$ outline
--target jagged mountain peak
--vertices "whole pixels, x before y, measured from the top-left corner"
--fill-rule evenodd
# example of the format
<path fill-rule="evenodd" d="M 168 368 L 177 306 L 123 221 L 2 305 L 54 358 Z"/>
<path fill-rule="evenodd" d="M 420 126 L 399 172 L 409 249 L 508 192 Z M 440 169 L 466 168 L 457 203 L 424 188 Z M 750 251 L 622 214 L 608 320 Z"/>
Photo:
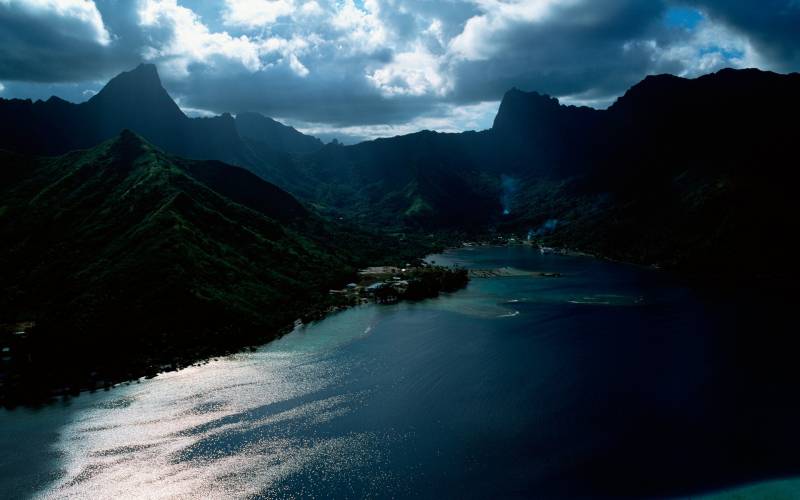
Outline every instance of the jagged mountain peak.
<path fill-rule="evenodd" d="M 514 87 L 505 93 L 500 105 L 492 127 L 493 130 L 514 135 L 531 133 L 533 131 L 553 126 L 564 120 L 577 114 L 587 114 L 597 112 L 591 108 L 562 105 L 557 98 L 536 91 L 526 92 Z"/>
<path fill-rule="evenodd" d="M 131 70 L 123 72 L 110 80 L 106 86 L 107 87 L 114 85 L 134 83 L 138 85 L 161 88 L 162 84 L 155 64 L 143 63 Z"/>
<path fill-rule="evenodd" d="M 151 64 L 141 64 L 132 70 L 121 73 L 112 79 L 94 96 L 86 104 L 92 108 L 102 108 L 105 112 L 124 113 L 130 116 L 140 116 L 149 119 L 183 119 L 187 118 L 164 88 L 155 66 Z"/>

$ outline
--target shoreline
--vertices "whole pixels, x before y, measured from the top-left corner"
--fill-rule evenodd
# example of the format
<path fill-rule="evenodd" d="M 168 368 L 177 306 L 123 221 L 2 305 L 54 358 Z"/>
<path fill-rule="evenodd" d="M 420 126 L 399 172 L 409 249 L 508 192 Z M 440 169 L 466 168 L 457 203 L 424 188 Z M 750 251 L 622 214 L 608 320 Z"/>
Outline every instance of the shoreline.
<path fill-rule="evenodd" d="M 372 295 L 362 294 L 356 302 L 351 297 L 332 294 L 330 289 L 325 296 L 322 291 L 310 298 L 308 307 L 299 317 L 267 334 L 252 333 L 243 335 L 259 341 L 240 343 L 233 342 L 220 350 L 198 351 L 177 356 L 170 361 L 161 361 L 128 368 L 128 375 L 120 377 L 112 374 L 91 372 L 81 381 L 48 388 L 20 385 L 21 390 L 10 392 L 0 392 L 0 408 L 10 412 L 19 407 L 36 408 L 66 402 L 85 393 L 93 393 L 100 390 L 107 391 L 123 385 L 135 384 L 162 374 L 202 365 L 222 357 L 245 352 L 254 352 L 259 348 L 290 333 L 300 326 L 323 320 L 332 315 L 357 306 L 373 304 L 379 305 L 418 301 L 436 297 L 441 293 L 453 292 L 465 288 L 469 281 L 468 273 L 455 267 L 425 265 L 406 269 L 392 267 L 391 270 L 400 269 L 412 280 L 416 276 L 430 285 L 431 279 L 442 278 L 438 286 L 413 288 L 411 296 L 405 293 L 389 293 L 396 288 L 387 285 L 385 294 L 378 290 Z M 462 271 L 465 279 L 445 283 L 443 277 Z M 25 339 L 30 334 L 27 330 L 36 322 L 26 322 L 28 326 L 21 338 Z M 17 330 L 16 325 L 1 325 L 9 331 Z M 385 276 L 379 275 L 368 281 L 376 282 Z M 26 393 L 21 397 L 13 397 L 17 393 Z M 364 272 L 376 268 L 365 268 Z"/>
<path fill-rule="evenodd" d="M 657 271 L 669 271 L 658 263 L 649 264 L 617 259 L 605 255 L 567 247 L 555 247 L 543 246 L 537 243 L 517 240 L 517 241 L 496 242 L 492 241 L 476 241 L 464 242 L 459 246 L 451 246 L 444 249 L 441 253 L 468 248 L 482 248 L 493 247 L 497 248 L 510 247 L 526 247 L 538 250 L 544 254 L 549 254 L 570 257 L 584 257 L 637 267 L 641 269 Z M 544 253 L 541 249 L 545 249 Z"/>

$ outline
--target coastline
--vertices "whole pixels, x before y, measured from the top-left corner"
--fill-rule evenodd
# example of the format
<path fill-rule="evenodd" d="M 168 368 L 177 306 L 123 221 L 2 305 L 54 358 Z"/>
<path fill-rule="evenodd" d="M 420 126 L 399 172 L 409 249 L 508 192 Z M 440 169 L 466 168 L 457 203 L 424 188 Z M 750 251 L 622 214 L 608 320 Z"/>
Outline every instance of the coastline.
<path fill-rule="evenodd" d="M 550 254 L 571 257 L 584 257 L 637 267 L 637 268 L 658 271 L 665 271 L 669 270 L 657 263 L 650 264 L 613 258 L 609 256 L 584 250 L 569 247 L 551 246 L 545 246 L 540 243 L 511 238 L 500 241 L 483 240 L 462 242 L 460 245 L 453 245 L 446 248 L 440 253 L 467 248 L 502 247 L 528 247 L 534 250 L 538 250 L 544 254 Z M 501 236 L 496 239 L 500 240 Z"/>
<path fill-rule="evenodd" d="M 79 411 L 86 408 L 105 419 L 119 419 L 128 416 L 139 422 L 142 413 L 154 409 L 145 398 L 161 393 L 165 404 L 154 406 L 178 414 L 185 415 L 184 409 L 198 407 L 212 414 L 226 407 L 218 402 L 227 398 L 236 405 L 251 397 L 253 404 L 240 408 L 244 419 L 264 414 L 249 411 L 271 401 L 273 387 L 272 366 L 288 375 L 282 379 L 295 386 L 295 376 L 316 376 L 332 382 L 338 392 L 318 392 L 317 386 L 311 385 L 314 400 L 327 400 L 338 393 L 352 395 L 354 386 L 331 376 L 326 369 L 305 370 L 308 362 L 319 362 L 319 367 L 335 367 L 355 381 L 363 381 L 376 386 L 362 422 L 374 422 L 374 407 L 395 408 L 386 401 L 396 401 L 399 394 L 408 398 L 403 406 L 416 405 L 420 421 L 428 421 L 430 405 L 450 396 L 454 388 L 464 392 L 454 400 L 473 402 L 478 409 L 485 403 L 482 394 L 496 394 L 498 385 L 481 385 L 485 379 L 482 369 L 487 359 L 496 363 L 497 370 L 508 374 L 510 383 L 503 386 L 506 392 L 492 402 L 493 406 L 512 399 L 498 420 L 498 429 L 505 429 L 506 411 L 518 412 L 516 421 L 526 429 L 537 429 L 525 424 L 531 409 L 544 408 L 553 419 L 548 421 L 569 433 L 572 426 L 563 420 L 563 406 L 558 405 L 576 381 L 586 383 L 587 398 L 575 398 L 577 406 L 570 406 L 570 411 L 592 415 L 593 407 L 591 394 L 608 386 L 603 375 L 595 376 L 573 369 L 577 360 L 569 355 L 573 349 L 580 347 L 587 359 L 594 359 L 598 350 L 604 354 L 600 365 L 593 365 L 591 373 L 606 373 L 605 368 L 627 360 L 630 373 L 642 373 L 646 380 L 656 384 L 654 391 L 661 394 L 660 386 L 672 395 L 671 377 L 665 380 L 658 370 L 643 369 L 637 354 L 657 356 L 656 366 L 673 366 L 674 355 L 681 355 L 693 366 L 702 369 L 705 357 L 697 354 L 695 347 L 703 343 L 692 331 L 674 333 L 685 337 L 667 349 L 647 339 L 672 339 L 673 323 L 662 326 L 653 336 L 639 332 L 639 326 L 648 324 L 649 312 L 645 309 L 582 307 L 580 315 L 553 313 L 571 311 L 577 306 L 561 305 L 572 293 L 562 294 L 560 289 L 564 287 L 589 295 L 635 291 L 644 283 L 652 283 L 656 290 L 661 290 L 660 280 L 630 281 L 631 273 L 639 275 L 635 269 L 621 269 L 614 265 L 580 259 L 539 258 L 539 254 L 524 248 L 495 248 L 459 252 L 450 260 L 436 254 L 432 258 L 442 263 L 460 261 L 465 268 L 480 266 L 514 266 L 529 259 L 530 264 L 518 266 L 525 269 L 560 268 L 571 278 L 563 283 L 534 282 L 530 280 L 474 280 L 466 292 L 445 296 L 440 300 L 426 301 L 422 307 L 401 305 L 386 309 L 373 306 L 352 308 L 340 315 L 333 315 L 324 321 L 303 328 L 289 336 L 260 348 L 257 353 L 225 357 L 201 367 L 163 375 L 139 385 L 117 388 L 115 392 L 94 394 L 72 401 L 72 408 Z M 717 488 L 738 487 L 731 475 L 716 475 L 725 469 L 715 468 L 714 480 L 694 484 L 686 475 L 675 474 L 687 482 L 674 489 L 669 487 L 672 473 L 665 467 L 658 467 L 668 471 L 657 475 L 665 479 L 661 493 L 670 494 L 690 493 L 699 497 Z M 381 381 L 398 381 L 396 374 L 415 373 L 424 367 L 431 387 L 441 388 L 442 392 L 425 399 L 425 392 L 408 390 L 408 384 L 387 385 Z M 683 304 L 695 304 L 701 312 L 706 310 L 693 294 L 674 293 L 670 291 L 664 297 L 669 299 L 670 306 L 660 301 L 662 306 L 679 313 L 675 324 L 684 324 L 679 316 L 691 316 L 693 308 L 686 308 Z M 635 318 L 624 338 L 634 340 L 645 336 L 641 343 L 617 342 L 618 321 L 622 317 Z M 578 374 L 576 380 L 568 379 L 564 385 L 543 394 L 534 388 L 562 380 L 565 372 Z M 451 356 L 445 374 L 453 385 L 435 385 L 446 368 L 430 361 L 440 359 L 440 355 Z M 504 311 L 494 308 L 491 312 L 513 314 L 514 309 L 522 311 L 515 319 L 502 319 L 496 314 L 483 315 L 482 307 L 492 307 L 501 305 Z M 128 411 L 111 404 L 95 411 L 94 401 L 112 402 L 138 401 Z M 616 431 L 621 446 L 626 446 L 626 421 L 622 421 Z M 555 294 L 554 300 L 536 301 L 526 299 L 539 292 Z M 371 358 L 377 351 L 393 370 L 384 370 L 385 361 L 359 363 L 366 357 Z M 22 420 L 34 411 L 20 409 L 15 414 L 7 411 L 6 416 Z M 638 384 L 638 377 L 615 378 L 615 384 Z M 307 399 L 287 398 L 290 405 L 306 408 Z M 96 441 L 108 447 L 106 437 L 119 431 L 103 431 Z M 245 384 L 258 378 L 260 374 L 267 374 L 261 380 L 260 390 Z M 284 363 L 290 353 L 298 353 L 293 367 L 287 367 Z M 597 331 L 595 321 L 584 321 L 587 316 L 600 318 L 605 326 Z M 406 356 L 422 356 L 410 371 Z M 68 414 L 72 409 L 56 404 L 53 413 Z M 619 482 L 620 487 L 631 487 L 630 492 L 643 493 L 635 484 Z M 571 326 L 576 326 L 585 333 L 577 343 Z M 439 407 L 442 416 L 449 415 L 454 405 L 443 405 Z M 600 280 L 594 271 L 607 269 L 613 273 Z M 550 426 L 529 443 L 548 438 Z M 515 395 L 524 398 L 529 404 L 518 406 L 513 403 Z M 651 448 L 644 442 L 643 449 L 657 457 L 659 447 Z M 442 321 L 439 328 L 425 329 L 431 320 Z M 596 434 L 586 427 L 587 434 L 576 438 L 576 443 Z M 706 450 L 713 450 L 716 439 L 703 442 Z M 186 399 L 189 394 L 204 394 L 204 400 Z M 317 423 L 299 432 L 318 432 Z M 552 351 L 547 349 L 554 341 L 564 348 Z M 578 477 L 591 477 L 591 469 L 583 469 Z M 502 454 L 507 443 L 500 441 L 495 448 Z M 538 363 L 532 364 L 529 356 L 541 353 Z M 624 410 L 630 399 L 615 400 Z M 672 439 L 665 439 L 657 446 L 672 446 Z M 632 347 L 614 360 L 623 345 Z M 505 345 L 501 355 L 492 355 L 499 345 Z M 211 390 L 202 380 L 213 381 L 213 388 L 225 391 Z M 474 328 L 468 336 L 458 328 Z M 287 407 L 279 405 L 268 410 L 283 411 Z M 685 368 L 682 363 L 674 367 L 678 374 Z M 728 414 L 724 405 L 717 407 L 722 415 Z M 709 418 L 705 424 L 713 426 L 717 419 Z M 354 363 L 340 363 L 332 360 L 349 359 Z M 351 372 L 353 366 L 363 368 L 363 372 Z M 485 323 L 469 313 L 475 313 L 486 319 Z M 349 352 L 349 358 L 337 358 L 343 352 Z M 78 474 L 82 468 L 77 468 L 66 480 Z M 431 357 L 427 342 L 436 349 Z M 694 387 L 694 380 L 685 380 L 689 387 Z M 491 342 L 472 342 L 478 337 Z M 511 301 L 517 299 L 523 303 L 518 307 Z M 618 457 L 625 464 L 627 453 Z M 324 414 L 329 408 L 324 406 L 318 410 Z M 52 408 L 46 408 L 41 413 L 48 415 Z M 550 369 L 531 371 L 537 366 Z M 494 410 L 490 406 L 486 415 L 492 415 Z M 748 477 L 734 475 L 736 481 Z M 350 346 L 341 350 L 331 346 Z M 516 368 L 507 371 L 507 363 Z M 86 418 L 93 424 L 105 424 Z M 526 445 L 519 451 L 524 457 Z M 644 464 L 638 472 L 647 472 Z M 550 360 L 558 360 L 557 364 L 549 365 Z M 609 417 L 615 413 L 613 409 L 608 411 Z M 653 412 L 656 419 L 662 412 Z M 295 366 L 304 367 L 299 373 Z M 220 419 L 222 425 L 230 420 Z M 464 354 L 475 357 L 464 359 Z M 403 420 L 402 412 L 396 418 Z M 722 328 L 723 337 L 728 329 Z M 390 336 L 385 332 L 398 332 Z M 371 377 L 384 377 L 376 381 Z M 698 323 L 690 320 L 690 326 Z M 705 398 L 702 392 L 697 398 Z M 395 321 L 404 318 L 409 321 Z"/>
<path fill-rule="evenodd" d="M 402 269 L 399 275 L 408 279 L 393 280 L 405 283 L 405 290 L 400 294 L 390 281 L 386 287 L 358 295 L 357 300 L 351 295 L 338 294 L 336 290 L 320 291 L 310 297 L 305 311 L 297 318 L 267 333 L 244 327 L 240 338 L 254 340 L 250 342 L 233 342 L 219 349 L 209 346 L 202 346 L 197 350 L 175 356 L 169 360 L 158 360 L 148 363 L 135 363 L 125 368 L 127 375 L 122 376 L 106 373 L 91 372 L 80 381 L 65 381 L 61 383 L 53 383 L 44 389 L 40 386 L 20 384 L 9 388 L 7 380 L 12 379 L 3 371 L 3 382 L 0 386 L 0 407 L 9 410 L 19 407 L 38 407 L 67 401 L 85 392 L 108 391 L 118 386 L 140 383 L 142 379 L 150 379 L 160 374 L 177 371 L 194 366 L 200 366 L 221 357 L 255 350 L 290 333 L 299 326 L 323 320 L 329 316 L 356 306 L 371 304 L 392 304 L 404 301 L 416 301 L 435 297 L 442 293 L 453 292 L 466 287 L 469 277 L 466 271 L 448 267 L 424 265 L 408 268 L 389 268 L 393 271 Z M 372 285 L 395 272 L 389 272 L 361 280 Z M 19 333 L 13 325 L 0 325 L 12 335 Z M 29 322 L 22 339 L 30 335 L 29 330 L 35 323 Z M 444 279 L 449 276 L 462 274 L 464 278 Z M 425 286 L 414 286 L 416 278 Z M 362 284 L 358 291 L 365 290 L 370 287 Z M 365 268 L 359 275 L 366 271 L 376 268 Z"/>

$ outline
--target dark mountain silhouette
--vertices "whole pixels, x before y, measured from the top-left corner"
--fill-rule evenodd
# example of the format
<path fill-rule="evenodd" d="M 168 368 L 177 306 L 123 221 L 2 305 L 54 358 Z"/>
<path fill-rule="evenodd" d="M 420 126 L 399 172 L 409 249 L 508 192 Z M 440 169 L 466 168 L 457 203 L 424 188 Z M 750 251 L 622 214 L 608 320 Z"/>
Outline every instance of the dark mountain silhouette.
<path fill-rule="evenodd" d="M 547 242 L 579 248 L 615 258 L 692 270 L 715 268 L 731 270 L 737 254 L 730 248 L 764 252 L 776 263 L 788 261 L 775 237 L 786 230 L 783 214 L 792 212 L 794 122 L 799 110 L 800 76 L 749 70 L 726 70 L 691 80 L 668 75 L 651 76 L 636 85 L 606 110 L 567 106 L 546 95 L 513 89 L 505 94 L 491 130 L 447 135 L 428 131 L 349 146 L 326 145 L 254 113 L 204 119 L 185 118 L 161 86 L 154 67 L 145 65 L 114 78 L 103 91 L 86 103 L 75 105 L 56 98 L 43 101 L 0 100 L 0 146 L 16 151 L 51 154 L 93 145 L 128 125 L 167 150 L 187 157 L 215 159 L 241 165 L 302 199 L 321 213 L 377 229 L 483 233 L 495 229 L 537 234 L 546 221 L 560 220 L 546 235 Z"/>
<path fill-rule="evenodd" d="M 585 161 L 567 170 L 557 169 L 561 176 L 546 181 L 527 177 L 517 199 L 520 205 L 505 227 L 535 229 L 548 219 L 560 219 L 559 229 L 549 237 L 554 243 L 573 246 L 618 259 L 676 268 L 695 273 L 742 277 L 757 276 L 779 278 L 797 269 L 788 236 L 798 229 L 797 222 L 785 216 L 796 211 L 794 188 L 798 179 L 794 158 L 795 119 L 800 111 L 800 74 L 781 75 L 757 70 L 726 70 L 691 80 L 665 75 L 647 77 L 601 113 L 598 122 L 588 132 L 597 139 L 589 149 L 584 141 L 573 142 L 573 147 L 584 152 Z M 754 256 L 762 257 L 764 264 L 751 269 L 741 267 Z"/>
<path fill-rule="evenodd" d="M 652 76 L 637 84 L 607 110 L 567 106 L 548 96 L 513 89 L 505 94 L 491 130 L 450 135 L 425 132 L 347 146 L 328 146 L 303 160 L 307 178 L 327 180 L 317 185 L 312 199 L 358 220 L 384 225 L 476 230 L 497 227 L 503 230 L 535 234 L 548 221 L 561 221 L 546 231 L 548 243 L 574 247 L 623 260 L 673 267 L 693 272 L 731 274 L 747 253 L 769 256 L 769 263 L 757 270 L 743 270 L 737 274 L 779 275 L 793 260 L 785 243 L 786 230 L 798 227 L 784 218 L 794 210 L 796 120 L 800 109 L 800 77 L 753 70 L 725 70 L 691 80 L 668 75 Z"/>
<path fill-rule="evenodd" d="M 484 147 L 490 147 L 495 155 L 489 160 L 494 166 L 509 173 L 534 174 L 543 176 L 562 175 L 591 160 L 591 152 L 599 143 L 595 135 L 601 124 L 603 112 L 586 107 L 564 106 L 557 99 L 534 92 L 524 92 L 513 88 L 504 95 L 492 127 L 487 135 Z"/>
<path fill-rule="evenodd" d="M 536 93 L 528 93 L 513 89 L 505 94 L 492 129 L 454 134 L 425 131 L 398 137 L 370 141 L 351 146 L 329 145 L 317 152 L 299 159 L 306 179 L 312 179 L 313 186 L 301 191 L 294 187 L 289 189 L 317 204 L 359 222 L 384 227 L 388 226 L 431 229 L 484 231 L 503 220 L 504 179 L 540 178 L 545 179 L 564 177 L 586 166 L 600 140 L 594 132 L 599 126 L 603 112 L 587 108 L 560 105 L 556 99 Z"/>
<path fill-rule="evenodd" d="M 155 137 L 172 147 L 180 147 L 184 141 L 189 120 L 170 97 L 162 85 L 154 65 L 143 64 L 131 71 L 122 73 L 114 78 L 98 93 L 91 98 L 81 107 L 84 117 L 92 129 L 90 139 L 110 133 L 114 135 L 122 129 L 133 129 L 144 135 Z"/>
<path fill-rule="evenodd" d="M 271 150 L 292 153 L 307 153 L 316 151 L 322 147 L 323 143 L 317 138 L 300 133 L 295 129 L 258 113 L 250 112 L 245 112 L 236 114 L 236 127 L 240 136 L 245 140 L 259 143 Z"/>
<path fill-rule="evenodd" d="M 319 141 L 264 117 L 262 121 L 245 118 L 247 124 L 254 120 L 256 125 L 240 127 L 246 132 L 247 141 L 239 133 L 240 124 L 229 114 L 207 118 L 188 118 L 163 88 L 155 66 L 143 63 L 134 70 L 122 73 L 111 80 L 100 92 L 84 103 L 72 104 L 56 97 L 41 101 L 0 99 L 0 148 L 37 155 L 54 155 L 77 149 L 89 148 L 120 133 L 124 129 L 131 129 L 156 145 L 171 153 L 194 159 L 215 159 L 268 172 L 271 163 L 283 153 L 312 149 Z M 256 142 L 260 147 L 251 148 L 246 142 Z M 259 126 L 263 120 L 269 126 Z"/>

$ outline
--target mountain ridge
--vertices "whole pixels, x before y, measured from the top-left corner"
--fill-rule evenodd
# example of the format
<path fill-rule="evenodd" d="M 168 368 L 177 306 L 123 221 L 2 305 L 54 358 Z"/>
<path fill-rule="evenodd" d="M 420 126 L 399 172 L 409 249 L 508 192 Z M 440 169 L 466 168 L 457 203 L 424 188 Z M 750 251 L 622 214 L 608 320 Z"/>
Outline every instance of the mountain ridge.
<path fill-rule="evenodd" d="M 63 386 L 84 387 L 94 379 L 123 380 L 144 375 L 164 364 L 175 366 L 271 340 L 297 319 L 324 309 L 329 302 L 328 289 L 351 281 L 356 270 L 388 243 L 372 237 L 372 249 L 365 246 L 366 236 L 324 222 L 288 194 L 242 168 L 211 160 L 190 160 L 167 154 L 127 129 L 118 136 L 89 149 L 74 151 L 58 157 L 38 158 L 0 150 L 0 238 L 9 244 L 0 249 L 0 323 L 36 322 L 26 348 L 31 357 L 9 372 L 25 384 L 1 387 L 0 400 L 17 388 L 22 399 Z"/>
<path fill-rule="evenodd" d="M 547 237 L 557 244 L 572 246 L 622 260 L 696 269 L 705 267 L 714 252 L 679 250 L 663 241 L 666 233 L 697 246 L 704 232 L 713 231 L 714 221 L 728 216 L 719 193 L 710 187 L 718 183 L 729 198 L 742 181 L 764 189 L 740 195 L 782 201 L 775 209 L 787 210 L 785 188 L 770 181 L 768 176 L 793 181 L 794 173 L 782 167 L 792 155 L 792 117 L 799 112 L 800 75 L 728 69 L 693 79 L 653 74 L 633 86 L 606 110 L 568 106 L 545 94 L 512 89 L 505 93 L 492 128 L 478 132 L 440 133 L 425 131 L 346 146 L 309 140 L 261 116 L 242 112 L 241 122 L 227 114 L 207 119 L 184 119 L 197 129 L 191 148 L 202 156 L 240 165 L 295 195 L 321 214 L 376 230 L 484 234 L 498 229 L 534 233 L 551 218 L 565 221 Z M 258 129 L 276 129 L 291 140 L 300 139 L 306 152 L 274 151 L 267 141 L 253 140 Z M 66 116 L 77 106 L 61 101 L 31 103 L 0 101 L 0 112 L 17 109 L 49 107 Z M 147 78 L 155 100 L 170 100 L 158 83 L 154 67 L 141 67 L 130 73 Z M 634 241 L 630 235 L 647 235 L 654 224 L 669 229 Z M 24 126 L 0 135 L 0 143 L 21 132 L 27 134 Z M 69 135 L 73 127 L 50 131 L 56 139 Z M 737 224 L 752 224 L 746 215 L 738 214 Z M 607 227 L 607 234 L 600 234 L 591 227 Z M 626 220 L 626 230 L 611 222 Z M 667 209 L 687 220 L 666 215 Z M 128 72 L 117 82 L 133 78 Z"/>
<path fill-rule="evenodd" d="M 782 266 L 792 269 L 793 258 L 781 242 L 787 227 L 797 228 L 794 222 L 781 226 L 774 215 L 792 212 L 791 187 L 799 175 L 789 166 L 794 155 L 794 121 L 800 112 L 800 74 L 728 69 L 693 79 L 664 75 L 651 76 L 634 86 L 606 110 L 563 105 L 550 96 L 513 89 L 506 94 L 491 130 L 449 134 L 419 133 L 345 146 L 327 147 L 304 159 L 311 178 L 327 179 L 336 174 L 336 209 L 366 223 L 444 230 L 465 230 L 477 236 L 501 230 L 522 237 L 533 234 L 545 244 L 569 247 L 620 260 L 664 267 L 697 275 L 710 274 L 729 277 L 780 276 Z M 770 256 L 764 269 L 736 272 L 738 262 L 757 252 Z M 439 183 L 438 195 L 419 192 L 419 185 Z M 539 230 L 552 220 L 560 221 L 553 230 Z M 334 186 L 320 188 L 320 193 L 333 192 Z"/>
<path fill-rule="evenodd" d="M 72 150 L 89 148 L 114 136 L 124 129 L 134 130 L 155 144 L 174 154 L 194 159 L 213 159 L 235 164 L 263 173 L 273 171 L 272 163 L 285 163 L 286 155 L 296 152 L 293 147 L 299 144 L 302 151 L 312 150 L 320 141 L 265 117 L 271 123 L 271 128 L 263 128 L 245 139 L 241 135 L 236 119 L 228 112 L 213 117 L 193 118 L 187 117 L 163 87 L 155 65 L 141 64 L 135 68 L 115 76 L 95 95 L 85 102 L 77 104 L 53 96 L 47 100 L 0 99 L 0 148 L 37 155 L 58 155 Z"/>

